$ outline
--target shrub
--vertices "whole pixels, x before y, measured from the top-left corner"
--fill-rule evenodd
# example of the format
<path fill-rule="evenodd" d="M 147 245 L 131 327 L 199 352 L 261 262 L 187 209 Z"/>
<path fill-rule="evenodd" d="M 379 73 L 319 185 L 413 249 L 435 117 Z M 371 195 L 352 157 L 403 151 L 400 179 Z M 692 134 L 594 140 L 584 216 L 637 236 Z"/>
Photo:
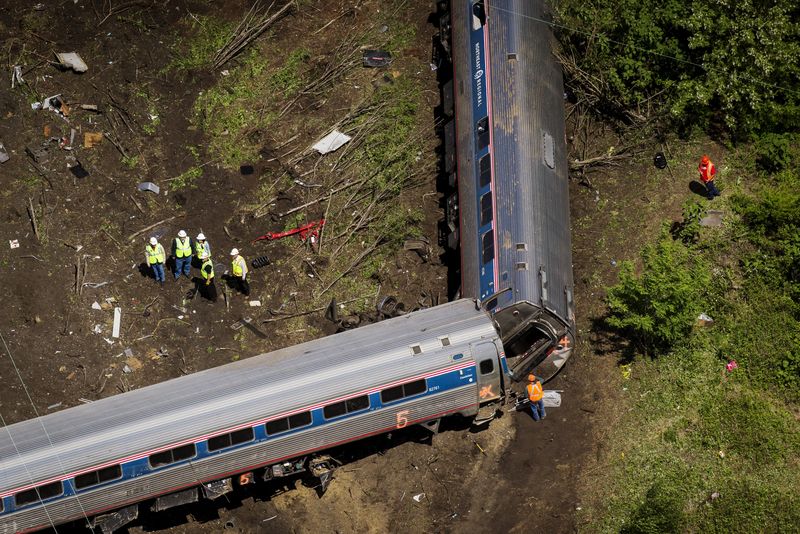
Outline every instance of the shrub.
<path fill-rule="evenodd" d="M 705 289 L 711 281 L 709 266 L 706 261 L 681 242 L 672 240 L 667 233 L 663 233 L 657 244 L 646 246 L 642 253 L 643 267 L 641 276 L 636 276 L 632 262 L 623 262 L 618 284 L 608 290 L 607 301 L 609 312 L 606 322 L 611 327 L 625 332 L 646 349 L 666 349 L 688 336 L 699 313 L 704 312 L 704 299 Z"/>

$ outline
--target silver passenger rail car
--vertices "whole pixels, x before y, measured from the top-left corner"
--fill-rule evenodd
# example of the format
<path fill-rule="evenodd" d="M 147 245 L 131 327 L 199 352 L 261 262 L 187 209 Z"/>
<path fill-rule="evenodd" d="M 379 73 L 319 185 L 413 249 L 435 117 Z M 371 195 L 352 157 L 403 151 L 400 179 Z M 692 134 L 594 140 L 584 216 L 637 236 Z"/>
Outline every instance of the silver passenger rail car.
<path fill-rule="evenodd" d="M 318 453 L 334 446 L 418 423 L 435 432 L 440 418 L 450 414 L 477 415 L 482 405 L 498 402 L 502 397 L 504 354 L 493 321 L 474 301 L 461 300 L 143 388 L 6 427 L 0 433 L 0 534 L 31 531 L 125 507 L 123 517 L 136 518 L 136 502 L 170 494 L 173 502 L 197 501 L 200 486 L 207 497 L 232 485 L 231 481 L 215 482 L 235 474 L 263 468 L 263 478 L 287 475 L 309 469 L 320 476 L 324 485 L 330 477 L 329 466 L 315 470 Z M 170 501 L 157 499 L 155 509 L 169 507 Z M 119 514 L 112 516 L 117 528 L 121 523 Z"/>
<path fill-rule="evenodd" d="M 544 16 L 543 0 L 450 0 L 449 5 L 439 2 L 440 35 L 452 41 L 442 48 L 451 54 L 454 83 L 445 85 L 443 90 L 453 87 L 454 121 L 446 127 L 445 144 L 454 136 L 455 150 L 446 146 L 445 154 L 454 154 L 458 201 L 449 199 L 447 207 L 457 206 L 460 225 L 448 241 L 461 247 L 462 296 L 480 299 L 496 320 L 508 358 L 509 372 L 515 380 L 525 379 L 530 369 L 547 380 L 556 374 L 573 352 L 575 329 L 562 71 L 551 52 L 549 27 L 541 22 Z"/>

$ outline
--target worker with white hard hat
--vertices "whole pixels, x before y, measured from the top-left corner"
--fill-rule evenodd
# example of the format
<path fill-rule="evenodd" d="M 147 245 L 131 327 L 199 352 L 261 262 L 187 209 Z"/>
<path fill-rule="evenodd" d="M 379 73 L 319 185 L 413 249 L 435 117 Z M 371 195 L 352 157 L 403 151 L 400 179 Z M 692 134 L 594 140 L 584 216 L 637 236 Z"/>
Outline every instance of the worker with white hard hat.
<path fill-rule="evenodd" d="M 211 254 L 211 248 L 204 234 L 201 232 L 196 235 L 194 246 L 194 250 L 193 265 L 199 268 L 203 262 L 202 258 L 203 254 L 207 254 L 210 258 Z"/>
<path fill-rule="evenodd" d="M 165 251 L 162 245 L 158 242 L 157 238 L 154 236 L 149 238 L 149 243 L 146 247 L 146 262 L 152 269 L 155 279 L 163 287 L 165 279 L 164 266 L 166 259 Z"/>
<path fill-rule="evenodd" d="M 204 253 L 211 257 L 211 249 L 210 245 L 206 239 L 206 236 L 201 232 L 196 236 L 195 243 L 195 255 L 198 259 L 202 261 L 202 257 Z"/>
<path fill-rule="evenodd" d="M 249 284 L 246 278 L 248 273 L 247 264 L 245 260 L 240 254 L 238 248 L 233 248 L 230 253 L 232 260 L 232 278 L 238 289 L 242 293 L 246 296 L 249 296 L 250 292 Z"/>
<path fill-rule="evenodd" d="M 190 276 L 192 253 L 192 247 L 191 242 L 185 230 L 180 230 L 173 242 L 172 253 L 175 259 L 174 279 L 177 280 L 183 273 L 188 279 Z"/>

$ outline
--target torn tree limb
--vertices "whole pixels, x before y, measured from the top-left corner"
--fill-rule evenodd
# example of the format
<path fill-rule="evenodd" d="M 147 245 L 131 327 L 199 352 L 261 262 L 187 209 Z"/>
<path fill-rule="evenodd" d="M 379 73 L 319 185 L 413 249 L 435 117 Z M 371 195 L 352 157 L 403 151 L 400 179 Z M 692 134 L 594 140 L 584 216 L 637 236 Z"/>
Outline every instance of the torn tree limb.
<path fill-rule="evenodd" d="M 325 304 L 327 305 L 321 307 L 297 313 L 284 315 L 279 317 L 275 317 L 261 321 L 263 323 L 261 324 L 274 322 L 292 318 L 302 316 L 309 315 L 313 313 L 323 311 L 329 307 L 329 304 Z M 355 301 L 362 300 L 366 300 L 372 297 L 359 297 L 351 299 L 338 303 L 344 305 Z"/>
<path fill-rule="evenodd" d="M 211 65 L 213 69 L 218 69 L 245 49 L 248 45 L 282 17 L 290 12 L 295 6 L 295 2 L 289 2 L 272 15 L 268 14 L 275 2 L 262 11 L 261 0 L 257 0 L 235 29 L 226 43 L 217 52 Z"/>
<path fill-rule="evenodd" d="M 363 179 L 349 182 L 339 187 L 332 190 L 328 193 L 317 199 L 291 209 L 285 212 L 281 213 L 276 216 L 280 217 L 284 217 L 318 203 L 326 200 L 330 197 L 339 192 L 355 185 L 363 182 Z"/>
<path fill-rule="evenodd" d="M 28 201 L 28 211 L 31 221 L 34 233 L 38 241 L 40 241 L 40 236 L 37 223 L 35 211 L 33 205 L 32 200 L 29 196 Z"/>
<path fill-rule="evenodd" d="M 141 234 L 158 226 L 165 223 L 184 216 L 183 214 L 179 214 L 162 220 L 148 226 L 129 235 L 126 239 L 127 241 L 131 241 Z"/>

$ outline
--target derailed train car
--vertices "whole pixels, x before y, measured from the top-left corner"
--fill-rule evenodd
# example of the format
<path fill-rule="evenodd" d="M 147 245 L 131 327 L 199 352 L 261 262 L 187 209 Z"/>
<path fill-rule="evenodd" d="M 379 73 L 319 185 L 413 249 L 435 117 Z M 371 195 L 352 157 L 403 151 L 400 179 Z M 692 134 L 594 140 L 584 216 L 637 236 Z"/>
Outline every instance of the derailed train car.
<path fill-rule="evenodd" d="M 334 465 L 323 452 L 331 447 L 417 423 L 437 432 L 439 419 L 455 413 L 488 422 L 515 381 L 533 371 L 546 378 L 553 376 L 570 356 L 574 342 L 574 313 L 561 74 L 549 49 L 550 32 L 541 22 L 542 2 L 535 0 L 457 0 L 439 5 L 443 67 L 452 66 L 453 78 L 444 91 L 445 113 L 454 118 L 445 129 L 446 164 L 456 191 L 448 201 L 449 241 L 461 254 L 461 294 L 465 299 L 102 400 L 10 426 L 0 431 L 0 534 L 30 531 L 78 520 L 109 533 L 136 517 L 142 500 L 157 510 L 222 494 L 239 484 L 308 472 L 327 485 Z"/>
<path fill-rule="evenodd" d="M 333 466 L 320 452 L 340 444 L 420 423 L 435 433 L 441 417 L 452 414 L 491 418 L 504 387 L 502 346 L 491 318 L 473 302 L 465 299 L 140 389 L 9 426 L 0 435 L 0 534 L 29 531 L 81 518 L 108 531 L 137 516 L 136 502 L 164 495 L 152 504 L 155 510 L 219 495 L 233 488 L 232 474 L 249 472 L 242 481 L 265 480 L 309 470 L 326 485 Z M 103 511 L 124 509 L 103 517 Z"/>
<path fill-rule="evenodd" d="M 528 0 L 457 0 L 438 4 L 444 62 L 453 63 L 453 79 L 443 87 L 444 114 L 454 117 L 445 127 L 445 167 L 456 190 L 448 200 L 449 246 L 461 250 L 461 296 L 479 299 L 495 319 L 507 354 L 510 375 L 519 381 L 531 370 L 548 379 L 558 372 L 572 353 L 575 326 L 562 74 L 551 50 L 551 34 L 544 20 L 544 2 Z"/>

